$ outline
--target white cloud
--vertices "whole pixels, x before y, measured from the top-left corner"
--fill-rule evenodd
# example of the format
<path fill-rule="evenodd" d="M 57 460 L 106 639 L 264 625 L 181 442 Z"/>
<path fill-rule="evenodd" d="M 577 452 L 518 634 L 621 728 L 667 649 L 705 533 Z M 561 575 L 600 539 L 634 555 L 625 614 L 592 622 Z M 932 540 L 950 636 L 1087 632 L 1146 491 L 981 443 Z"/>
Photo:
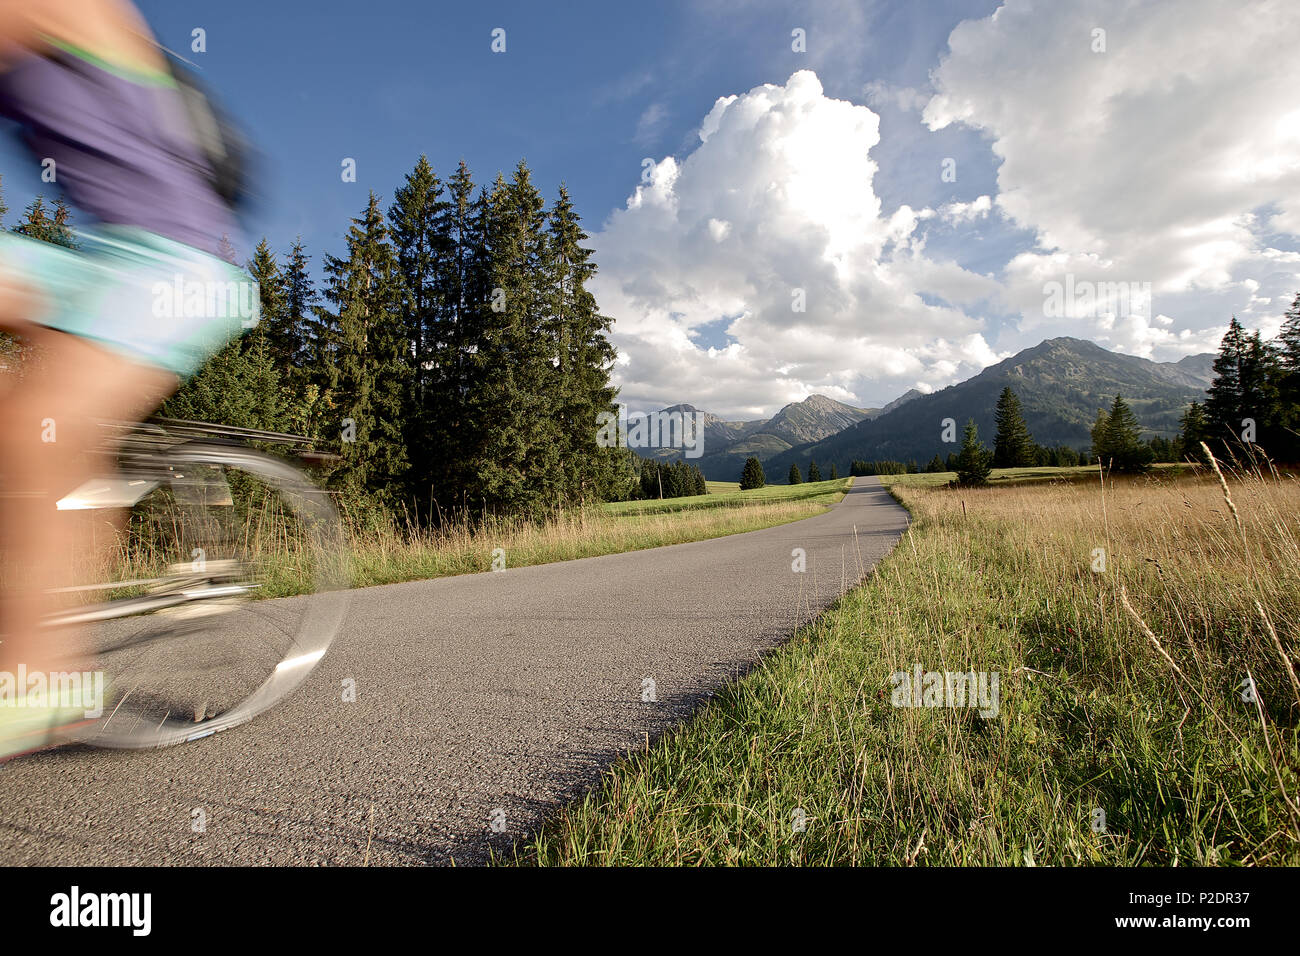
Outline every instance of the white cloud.
<path fill-rule="evenodd" d="M 800 70 L 784 86 L 762 85 L 743 94 L 719 98 L 700 124 L 698 147 L 681 161 L 665 157 L 592 239 L 601 268 L 593 287 L 604 312 L 615 318 L 613 341 L 622 355 L 617 377 L 626 401 L 634 405 L 685 400 L 721 414 L 744 414 L 746 409 L 770 412 L 780 405 L 815 390 L 858 403 L 889 400 L 913 385 L 942 385 L 976 372 L 991 354 L 981 335 L 982 324 L 957 306 L 997 293 L 994 282 L 947 262 L 930 261 L 916 232 L 920 215 L 906 205 L 885 216 L 871 184 L 877 168 L 869 153 L 879 142 L 879 118 L 870 108 L 827 97 L 815 73 Z M 727 346 L 710 349 L 693 340 L 691 330 L 730 316 Z"/>
<path fill-rule="evenodd" d="M 940 207 L 939 213 L 944 220 L 952 224 L 964 223 L 987 217 L 992 207 L 991 197 L 987 195 L 982 195 L 969 203 L 953 202 Z"/>
<path fill-rule="evenodd" d="M 1113 348 L 1160 357 L 1201 349 L 1206 335 L 1227 320 L 1226 309 L 1247 311 L 1289 301 L 1300 280 L 1293 253 L 1268 247 L 1268 231 L 1300 235 L 1300 112 L 1296 108 L 1300 63 L 1284 39 L 1300 36 L 1300 3 L 1257 0 L 1224 5 L 1216 0 L 1093 0 L 1084 4 L 1007 0 L 992 17 L 960 24 L 949 36 L 950 51 L 931 75 L 936 94 L 922 114 L 932 130 L 957 122 L 982 130 L 999 160 L 997 207 L 1003 215 L 1037 234 L 1038 245 L 1015 256 L 1006 269 L 1007 303 L 1024 314 L 1024 328 L 1094 337 Z M 1066 326 L 1043 317 L 1043 283 L 1068 272 L 1080 280 L 1149 283 L 1164 317 L 1073 315 Z M 1106 30 L 1106 52 L 1093 52 L 1093 30 Z M 1247 276 L 1264 283 L 1260 295 L 1240 284 Z M 1267 327 L 1274 317 L 1263 311 L 1254 320 Z"/>
<path fill-rule="evenodd" d="M 668 111 L 662 104 L 656 102 L 648 106 L 639 117 L 634 135 L 634 140 L 638 145 L 651 146 L 658 140 L 663 131 L 668 119 Z"/>

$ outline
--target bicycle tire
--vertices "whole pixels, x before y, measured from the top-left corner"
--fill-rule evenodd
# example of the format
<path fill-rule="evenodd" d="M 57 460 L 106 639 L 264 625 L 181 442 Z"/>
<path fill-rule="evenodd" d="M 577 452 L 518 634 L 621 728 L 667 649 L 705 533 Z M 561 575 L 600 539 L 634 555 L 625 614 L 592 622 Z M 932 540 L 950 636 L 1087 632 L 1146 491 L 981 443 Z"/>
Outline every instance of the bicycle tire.
<path fill-rule="evenodd" d="M 95 627 L 99 637 L 90 642 L 95 658 L 116 663 L 120 671 L 106 670 L 111 681 L 123 675 L 104 713 L 80 729 L 75 739 L 95 746 L 123 749 L 164 747 L 205 738 L 251 721 L 297 689 L 322 659 L 342 625 L 346 608 L 346 572 L 341 523 L 328 495 L 288 462 L 246 446 L 197 440 L 179 443 L 157 453 L 156 462 L 174 476 L 169 488 L 174 497 L 179 478 L 208 467 L 266 487 L 300 533 L 303 563 L 310 565 L 310 591 L 305 595 L 257 599 L 246 586 L 228 587 L 226 591 L 178 587 L 166 593 L 117 599 L 96 606 L 95 614 L 117 614 Z M 257 643 L 260 665 L 250 664 L 230 699 L 214 713 L 173 714 L 166 697 L 203 691 L 192 672 L 186 675 L 193 689 L 168 688 L 166 668 L 151 663 L 149 675 L 156 685 L 148 693 L 137 693 L 147 666 L 137 663 L 145 655 L 168 657 L 188 664 L 191 654 L 196 659 L 204 636 L 219 658 L 236 654 L 251 662 L 251 646 Z M 182 618 L 187 608 L 201 607 L 211 630 Z M 190 529 L 183 520 L 177 538 L 183 551 L 188 551 Z M 149 635 L 147 642 L 125 637 L 134 627 Z M 220 669 L 198 670 L 220 684 Z M 202 502 L 203 523 L 209 524 L 213 508 Z M 238 632 L 244 625 L 268 631 L 259 635 Z M 218 640 L 213 635 L 219 622 L 228 632 Z M 268 673 L 259 682 L 253 676 L 263 665 Z M 233 617 L 248 610 L 241 623 Z M 247 639 L 248 650 L 238 649 Z M 167 614 L 182 614 L 172 621 Z"/>

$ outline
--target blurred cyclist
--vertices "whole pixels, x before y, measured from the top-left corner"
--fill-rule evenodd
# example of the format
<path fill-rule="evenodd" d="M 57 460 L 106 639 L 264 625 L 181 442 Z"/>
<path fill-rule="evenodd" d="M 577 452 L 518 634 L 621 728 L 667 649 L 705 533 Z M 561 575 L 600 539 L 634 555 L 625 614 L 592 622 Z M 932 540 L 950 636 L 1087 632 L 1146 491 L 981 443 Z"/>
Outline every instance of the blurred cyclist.
<path fill-rule="evenodd" d="M 218 189 L 180 89 L 141 16 L 126 0 L 0 0 L 0 114 L 17 122 L 34 163 L 53 160 L 57 185 L 98 224 L 76 234 L 77 251 L 12 234 L 0 234 L 0 328 L 27 341 L 36 360 L 19 375 L 12 369 L 0 371 L 0 546 L 4 559 L 0 611 L 0 687 L 9 674 L 9 699 L 0 701 L 0 759 L 57 742 L 60 730 L 80 716 L 58 699 L 21 699 L 27 688 L 14 686 L 20 664 L 28 674 L 45 671 L 52 662 L 43 658 L 38 623 L 49 609 L 47 591 L 66 582 L 67 563 L 75 544 L 71 530 L 55 519 L 56 501 L 94 475 L 91 452 L 100 440 L 94 423 L 101 419 L 138 420 L 146 416 L 210 355 L 251 319 L 231 307 L 195 307 L 210 296 L 159 306 L 159 295 L 250 280 L 220 256 L 223 237 L 235 234 L 235 222 Z"/>

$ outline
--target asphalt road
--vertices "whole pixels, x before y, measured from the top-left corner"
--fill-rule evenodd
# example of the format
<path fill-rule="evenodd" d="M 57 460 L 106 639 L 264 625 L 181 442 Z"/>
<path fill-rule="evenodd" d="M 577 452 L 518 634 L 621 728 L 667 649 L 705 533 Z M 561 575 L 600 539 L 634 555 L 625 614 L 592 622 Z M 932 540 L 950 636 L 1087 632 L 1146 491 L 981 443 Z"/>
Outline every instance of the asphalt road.
<path fill-rule="evenodd" d="M 490 848 L 506 849 L 555 807 L 587 791 L 615 758 L 669 728 L 857 582 L 898 541 L 908 517 L 874 478 L 858 478 L 846 497 L 828 513 L 783 526 L 701 542 L 505 571 L 354 590 L 346 626 L 314 673 L 291 697 L 250 724 L 188 745 L 158 751 L 122 752 L 71 746 L 0 764 L 0 864 L 194 864 L 410 865 L 483 862 Z M 795 548 L 806 550 L 806 572 L 791 571 Z M 356 702 L 342 701 L 347 679 L 355 680 Z M 654 701 L 642 700 L 647 678 L 654 681 Z"/>

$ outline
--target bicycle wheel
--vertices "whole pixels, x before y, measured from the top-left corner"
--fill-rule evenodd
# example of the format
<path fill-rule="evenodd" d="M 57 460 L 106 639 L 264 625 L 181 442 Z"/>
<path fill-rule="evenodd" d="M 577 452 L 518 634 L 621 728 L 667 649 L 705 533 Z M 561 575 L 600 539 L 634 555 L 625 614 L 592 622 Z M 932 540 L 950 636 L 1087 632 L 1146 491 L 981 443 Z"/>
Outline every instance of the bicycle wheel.
<path fill-rule="evenodd" d="M 212 735 L 252 719 L 298 687 L 325 653 L 344 620 L 347 580 L 346 560 L 340 521 L 327 495 L 287 462 L 243 446 L 191 441 L 153 453 L 143 467 L 136 460 L 136 480 L 151 490 L 132 507 L 125 533 L 131 565 L 152 567 L 153 574 L 77 590 L 108 591 L 109 600 L 69 608 L 49 623 L 73 652 L 62 657 L 68 672 L 103 675 L 105 691 L 77 738 L 98 746 L 132 748 L 167 746 Z"/>

